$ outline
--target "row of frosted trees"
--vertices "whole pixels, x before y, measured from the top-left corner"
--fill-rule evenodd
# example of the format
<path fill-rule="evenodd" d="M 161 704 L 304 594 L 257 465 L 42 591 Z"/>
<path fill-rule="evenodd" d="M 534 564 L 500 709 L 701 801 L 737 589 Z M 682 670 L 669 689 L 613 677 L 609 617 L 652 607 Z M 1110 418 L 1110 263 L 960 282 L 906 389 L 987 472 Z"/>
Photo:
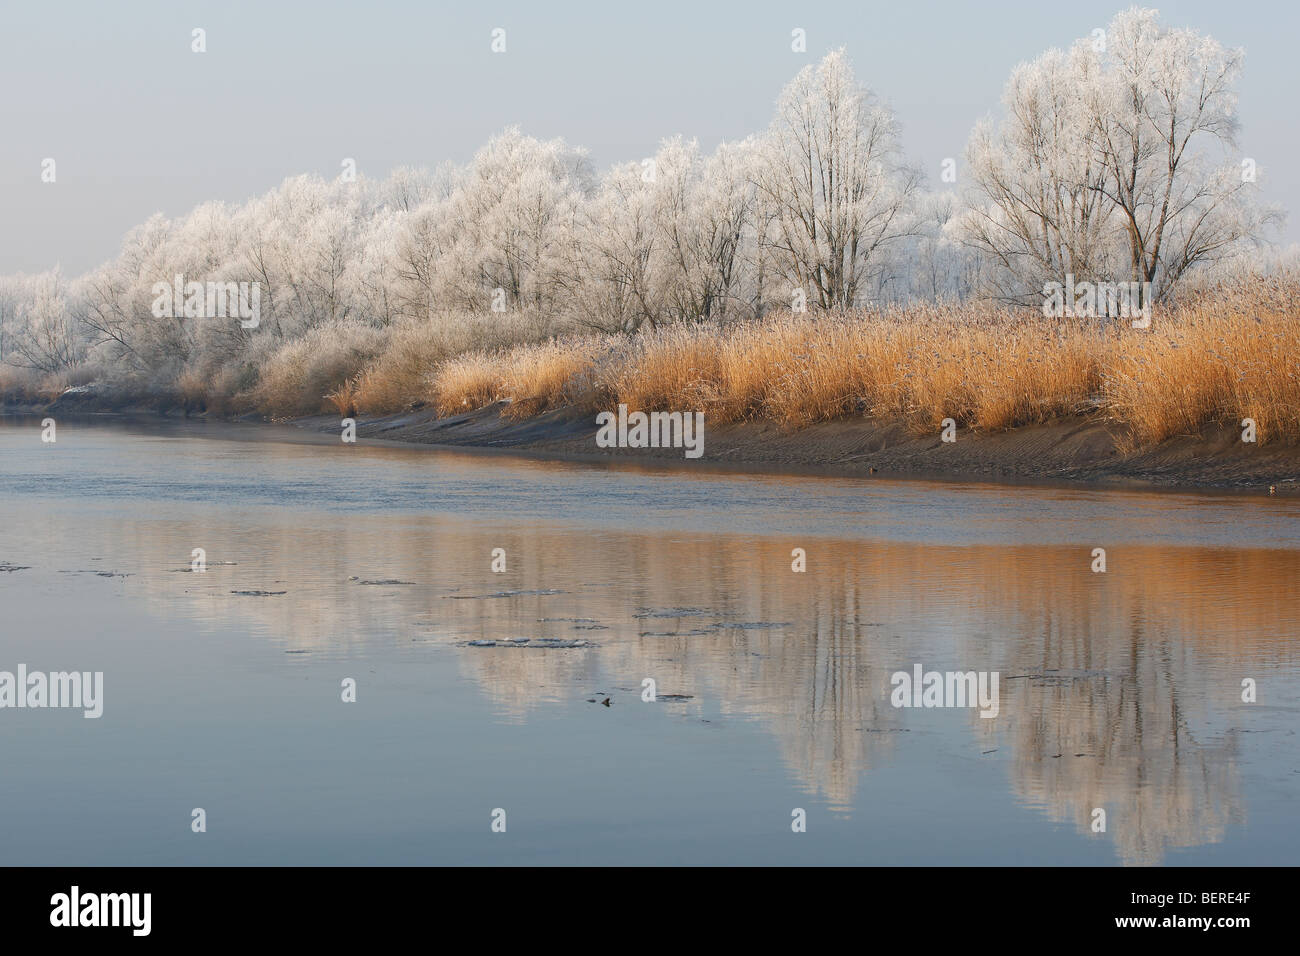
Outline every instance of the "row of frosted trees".
<path fill-rule="evenodd" d="M 239 366 L 255 379 L 258 364 L 278 348 L 320 328 L 438 322 L 453 313 L 529 313 L 554 334 L 574 328 L 627 332 L 674 322 L 731 322 L 778 309 L 844 310 L 862 306 L 985 296 L 1006 303 L 1040 306 L 1046 281 L 1146 281 L 1160 298 L 1197 268 L 1240 259 L 1277 217 L 1253 201 L 1259 172 L 1235 153 L 1235 83 L 1242 55 L 1192 31 L 1164 29 L 1153 11 L 1134 10 L 1117 16 L 1105 32 L 1016 68 L 1005 90 L 1000 119 L 974 129 L 957 183 L 928 189 L 920 169 L 904 161 L 895 115 L 858 82 L 842 50 L 801 71 L 782 92 L 768 130 L 705 155 L 694 141 L 668 139 L 654 156 L 596 173 L 583 151 L 558 140 L 540 141 L 511 128 L 492 140 L 464 168 L 400 169 L 385 179 L 297 177 L 245 204 L 206 203 L 179 220 L 155 216 L 126 235 L 119 256 L 82 277 L 50 273 L 0 279 L 0 361 L 46 374 L 87 366 L 106 376 L 166 383 L 182 373 Z M 180 275 L 187 281 L 256 282 L 261 293 L 258 327 L 156 314 L 154 286 Z"/>

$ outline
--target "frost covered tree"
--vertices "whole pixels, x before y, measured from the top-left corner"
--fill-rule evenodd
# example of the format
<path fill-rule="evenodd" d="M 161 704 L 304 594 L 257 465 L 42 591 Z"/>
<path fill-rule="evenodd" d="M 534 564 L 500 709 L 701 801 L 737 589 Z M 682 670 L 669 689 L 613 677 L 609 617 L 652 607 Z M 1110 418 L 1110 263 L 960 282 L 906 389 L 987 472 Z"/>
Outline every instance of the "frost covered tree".
<path fill-rule="evenodd" d="M 561 140 L 540 141 L 511 128 L 494 138 L 475 156 L 454 194 L 450 197 L 448 215 L 454 229 L 449 255 L 452 261 L 451 275 L 462 307 L 482 308 L 500 288 L 509 305 L 538 309 L 555 307 L 565 249 L 578 217 L 580 205 L 592 188 L 592 177 L 585 151 L 570 147 Z"/>
<path fill-rule="evenodd" d="M 313 175 L 294 177 L 248 209 L 243 256 L 246 267 L 260 283 L 264 311 L 269 301 L 273 326 L 277 335 L 293 339 L 322 324 L 348 319 L 353 309 L 353 267 L 361 251 L 359 222 L 370 214 L 369 184 L 364 178 L 353 182 L 327 181 Z"/>
<path fill-rule="evenodd" d="M 669 318 L 697 321 L 726 318 L 729 313 L 749 308 L 742 285 L 755 238 L 753 228 L 756 200 L 753 178 L 755 151 L 752 143 L 724 144 L 710 157 L 701 156 L 697 141 L 686 142 L 678 137 L 665 141 L 653 160 L 654 177 L 649 186 L 655 235 L 650 266 L 656 274 Z"/>
<path fill-rule="evenodd" d="M 659 235 L 655 218 L 654 197 L 642 165 L 634 162 L 613 167 L 602 179 L 595 197 L 587 204 L 579 223 L 576 241 L 571 245 L 569 275 L 580 313 L 578 322 L 586 327 L 605 331 L 632 330 L 645 326 L 653 328 L 665 318 L 665 307 L 661 299 L 662 287 L 655 274 L 654 263 L 662 259 L 655 248 Z"/>
<path fill-rule="evenodd" d="M 1004 301 L 1021 304 L 1040 302 L 1044 283 L 1072 274 L 1078 281 L 1111 278 L 1116 265 L 1112 208 L 1101 193 L 1107 170 L 1087 144 L 1089 121 L 1079 89 L 1091 82 L 1099 67 L 1089 48 L 1078 44 L 1070 53 L 1053 50 L 1014 70 L 1003 94 L 1004 121 L 999 128 L 982 121 L 973 131 L 966 153 L 972 187 L 969 207 L 962 219 L 959 233 L 968 244 L 992 263 L 987 292 Z"/>
<path fill-rule="evenodd" d="M 755 180 L 762 201 L 770 207 L 772 224 L 768 241 L 776 253 L 775 264 L 791 284 L 806 289 L 812 303 L 824 309 L 847 309 L 857 304 L 871 268 L 878 263 L 883 250 L 912 231 L 908 208 L 920 175 L 902 162 L 895 114 L 859 85 L 843 49 L 800 71 L 778 98 L 776 116 L 763 140 L 763 155 Z"/>
<path fill-rule="evenodd" d="M 5 296 L 4 318 L 9 328 L 6 360 L 15 366 L 46 374 L 61 373 L 75 366 L 83 354 L 82 344 L 71 316 L 67 285 L 59 268 L 31 276 L 15 277 L 9 281 Z"/>
<path fill-rule="evenodd" d="M 1133 8 L 1116 16 L 1102 37 L 1079 40 L 1068 52 L 1052 50 L 1015 69 L 1004 91 L 1001 123 L 980 123 L 967 146 L 967 158 L 974 185 L 957 233 L 990 261 L 988 292 L 1009 302 L 1033 302 L 1045 283 L 1073 275 L 1076 280 L 1149 282 L 1156 299 L 1165 294 L 1193 267 L 1229 256 L 1264 232 L 1277 215 L 1255 203 L 1256 185 L 1230 156 L 1237 127 L 1235 86 L 1243 54 L 1192 30 L 1162 28 L 1156 11 Z"/>
<path fill-rule="evenodd" d="M 1244 54 L 1192 30 L 1162 28 L 1155 10 L 1133 8 L 1116 16 L 1108 29 L 1106 47 L 1094 82 L 1084 85 L 1090 146 L 1107 174 L 1098 192 L 1114 206 L 1127 240 L 1129 278 L 1151 283 L 1157 297 L 1174 285 L 1191 267 L 1228 256 L 1243 242 L 1257 236 L 1275 214 L 1257 207 L 1253 200 L 1255 185 L 1228 156 L 1239 128 L 1235 87 Z"/>
<path fill-rule="evenodd" d="M 879 270 L 880 284 L 877 300 L 882 303 L 904 304 L 918 302 L 958 302 L 973 295 L 978 286 L 981 259 L 953 236 L 952 229 L 961 207 L 960 197 L 953 191 L 920 191 L 914 198 L 912 209 L 914 220 L 914 234 L 893 245 L 888 254 L 888 265 Z"/>
<path fill-rule="evenodd" d="M 369 221 L 360 224 L 359 250 L 353 276 L 356 306 L 362 316 L 379 326 L 387 327 L 402 316 L 401 302 L 398 292 L 398 266 L 397 243 L 402 225 L 408 214 L 404 209 L 391 206 L 384 206 L 373 213 Z"/>
<path fill-rule="evenodd" d="M 755 226 L 756 192 L 752 179 L 756 151 L 752 142 L 722 145 L 712 156 L 703 156 L 696 141 L 675 137 L 665 140 L 652 158 L 611 168 L 584 207 L 571 243 L 568 281 L 578 307 L 580 324 L 608 330 L 654 327 L 673 321 L 722 321 L 733 315 L 751 315 L 754 308 L 751 278 L 757 243 Z"/>

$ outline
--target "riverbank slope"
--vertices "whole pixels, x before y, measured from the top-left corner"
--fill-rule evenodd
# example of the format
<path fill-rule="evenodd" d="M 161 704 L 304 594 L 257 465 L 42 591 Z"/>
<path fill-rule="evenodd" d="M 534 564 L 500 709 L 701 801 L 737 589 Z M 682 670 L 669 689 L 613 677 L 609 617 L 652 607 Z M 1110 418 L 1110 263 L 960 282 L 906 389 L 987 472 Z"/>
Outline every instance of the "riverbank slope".
<path fill-rule="evenodd" d="M 643 461 L 666 466 L 810 473 L 856 477 L 929 478 L 1007 482 L 1142 485 L 1176 488 L 1215 488 L 1291 495 L 1300 494 L 1300 447 L 1282 442 L 1243 443 L 1240 429 L 1212 425 L 1196 435 L 1179 436 L 1149 447 L 1127 452 L 1122 429 L 1098 416 L 1078 416 L 1001 431 L 957 430 L 955 442 L 943 442 L 938 433 L 920 436 L 902 426 L 849 418 L 790 430 L 770 423 L 750 422 L 713 427 L 706 425 L 702 457 L 688 460 L 681 448 L 609 449 L 597 447 L 595 417 L 583 409 L 563 408 L 515 421 L 500 415 L 506 403 L 498 402 L 463 414 L 440 417 L 429 406 L 387 416 L 356 416 L 358 440 L 502 451 L 555 459 L 595 462 Z M 178 408 L 110 408 L 87 393 L 72 393 L 44 406 L 11 406 L 8 411 L 54 415 L 141 415 L 223 420 Z M 317 435 L 341 434 L 341 418 L 335 414 L 295 418 L 284 422 Z M 264 421 L 258 416 L 241 416 L 240 421 Z"/>

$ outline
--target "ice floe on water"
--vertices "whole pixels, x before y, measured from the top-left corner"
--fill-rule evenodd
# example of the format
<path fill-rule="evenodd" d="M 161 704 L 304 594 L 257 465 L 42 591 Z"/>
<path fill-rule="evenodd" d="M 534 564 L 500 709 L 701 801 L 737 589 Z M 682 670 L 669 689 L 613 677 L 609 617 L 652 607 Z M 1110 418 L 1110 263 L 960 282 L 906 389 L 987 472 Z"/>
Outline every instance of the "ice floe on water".
<path fill-rule="evenodd" d="M 791 626 L 791 622 L 715 620 L 711 623 L 703 624 L 686 631 L 644 631 L 638 636 L 645 637 L 701 636 L 727 629 L 751 630 L 777 629 Z M 661 620 L 686 618 L 715 617 L 718 612 L 689 607 L 664 608 L 660 609 L 642 607 L 632 615 L 633 619 L 657 619 Z"/>
<path fill-rule="evenodd" d="M 635 619 L 660 618 L 703 617 L 715 616 L 717 612 L 692 607 L 652 608 L 641 607 L 631 616 Z"/>
<path fill-rule="evenodd" d="M 463 600 L 498 598 L 505 598 L 517 596 L 541 596 L 568 593 L 559 589 L 534 589 L 532 590 L 510 590 L 481 595 L 444 595 L 444 599 Z"/>
<path fill-rule="evenodd" d="M 492 640 L 484 639 L 459 642 L 459 646 L 486 648 L 510 647 L 517 648 L 543 648 L 558 649 L 585 648 L 597 646 L 591 642 L 583 639 L 533 638 L 511 638 L 513 639 Z"/>

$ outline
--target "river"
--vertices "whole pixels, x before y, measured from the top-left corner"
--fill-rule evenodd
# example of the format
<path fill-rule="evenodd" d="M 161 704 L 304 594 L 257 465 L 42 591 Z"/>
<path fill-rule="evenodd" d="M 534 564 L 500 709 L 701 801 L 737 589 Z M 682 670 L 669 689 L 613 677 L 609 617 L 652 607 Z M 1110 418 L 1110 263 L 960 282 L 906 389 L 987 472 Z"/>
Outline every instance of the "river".
<path fill-rule="evenodd" d="M 68 708 L 0 708 L 0 856 L 8 865 L 581 863 L 586 864 L 1293 864 L 1300 856 L 1300 747 L 1300 500 L 1256 496 L 747 474 L 696 469 L 582 464 L 445 450 L 342 443 L 275 426 L 59 420 L 55 443 L 42 442 L 39 419 L 0 418 L 0 670 L 103 672 L 101 717 Z M 895 707 L 893 674 L 927 670 L 998 675 L 996 717 L 969 706 Z"/>

